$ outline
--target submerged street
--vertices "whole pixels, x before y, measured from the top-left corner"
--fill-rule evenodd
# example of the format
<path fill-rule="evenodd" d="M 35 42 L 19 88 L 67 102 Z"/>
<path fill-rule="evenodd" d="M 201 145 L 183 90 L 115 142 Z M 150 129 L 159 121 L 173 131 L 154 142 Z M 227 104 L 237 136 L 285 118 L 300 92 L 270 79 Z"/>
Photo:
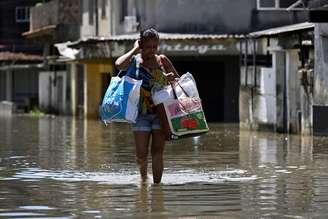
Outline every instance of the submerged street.
<path fill-rule="evenodd" d="M 210 123 L 210 132 L 203 136 L 168 142 L 165 149 L 165 169 L 161 185 L 153 185 L 151 181 L 144 185 L 140 183 L 139 174 L 135 161 L 134 140 L 129 124 L 114 124 L 106 127 L 100 121 L 90 120 L 80 120 L 69 117 L 47 117 L 14 116 L 0 118 L 0 218 L 189 218 L 284 218 L 325 218 L 328 213 L 328 170 L 328 138 L 296 135 L 288 135 L 265 132 L 251 132 L 240 130 L 238 124 L 226 124 Z M 149 174 L 151 179 L 151 170 L 149 164 Z"/>

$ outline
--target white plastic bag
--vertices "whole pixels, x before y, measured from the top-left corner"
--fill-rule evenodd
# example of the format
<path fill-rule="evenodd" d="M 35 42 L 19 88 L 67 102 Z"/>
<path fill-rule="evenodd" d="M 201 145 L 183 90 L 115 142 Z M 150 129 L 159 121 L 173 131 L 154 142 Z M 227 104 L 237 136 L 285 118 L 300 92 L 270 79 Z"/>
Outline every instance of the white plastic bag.
<path fill-rule="evenodd" d="M 174 85 L 169 85 L 164 87 L 158 88 L 160 87 L 153 87 L 152 91 L 152 96 L 154 104 L 157 105 L 164 102 L 175 99 L 174 92 L 172 86 L 174 86 L 174 88 L 177 98 L 186 97 L 188 94 L 188 97 L 199 97 L 199 94 L 196 85 L 196 83 L 191 73 L 187 72 L 188 73 L 183 74 L 179 79 Z"/>
<path fill-rule="evenodd" d="M 185 95 L 184 90 L 188 95 L 190 97 L 199 97 L 199 94 L 197 88 L 196 83 L 191 73 L 187 72 L 181 76 L 178 82 L 178 85 L 180 86 L 175 86 L 175 90 L 178 98 L 180 97 L 184 97 L 182 96 Z"/>

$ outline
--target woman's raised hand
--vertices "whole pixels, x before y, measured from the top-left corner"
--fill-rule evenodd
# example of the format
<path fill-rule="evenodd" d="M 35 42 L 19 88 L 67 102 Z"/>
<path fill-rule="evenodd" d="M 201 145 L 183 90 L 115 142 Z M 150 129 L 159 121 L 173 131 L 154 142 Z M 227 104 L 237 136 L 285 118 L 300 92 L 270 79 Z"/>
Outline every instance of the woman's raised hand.
<path fill-rule="evenodd" d="M 136 40 L 134 43 L 134 49 L 136 53 L 140 52 L 141 48 L 140 47 L 140 40 Z"/>

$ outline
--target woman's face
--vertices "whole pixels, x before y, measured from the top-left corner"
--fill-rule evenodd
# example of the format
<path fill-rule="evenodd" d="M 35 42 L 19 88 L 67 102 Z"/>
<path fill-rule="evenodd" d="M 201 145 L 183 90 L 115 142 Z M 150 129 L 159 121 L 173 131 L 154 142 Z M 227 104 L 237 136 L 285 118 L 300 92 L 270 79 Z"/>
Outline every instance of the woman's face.
<path fill-rule="evenodd" d="M 159 40 L 157 39 L 148 39 L 144 41 L 143 42 L 141 47 L 142 51 L 142 54 L 144 58 L 152 58 L 157 52 L 159 44 Z"/>

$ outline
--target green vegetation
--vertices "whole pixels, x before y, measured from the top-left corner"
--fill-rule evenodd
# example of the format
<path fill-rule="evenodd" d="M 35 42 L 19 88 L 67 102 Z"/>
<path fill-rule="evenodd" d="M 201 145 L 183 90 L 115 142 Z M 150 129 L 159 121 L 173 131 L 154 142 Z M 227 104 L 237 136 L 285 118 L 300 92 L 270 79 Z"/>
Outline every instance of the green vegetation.
<path fill-rule="evenodd" d="M 41 110 L 36 107 L 32 107 L 34 108 L 30 111 L 30 114 L 34 117 L 41 117 L 45 115 L 45 113 L 41 111 Z"/>

